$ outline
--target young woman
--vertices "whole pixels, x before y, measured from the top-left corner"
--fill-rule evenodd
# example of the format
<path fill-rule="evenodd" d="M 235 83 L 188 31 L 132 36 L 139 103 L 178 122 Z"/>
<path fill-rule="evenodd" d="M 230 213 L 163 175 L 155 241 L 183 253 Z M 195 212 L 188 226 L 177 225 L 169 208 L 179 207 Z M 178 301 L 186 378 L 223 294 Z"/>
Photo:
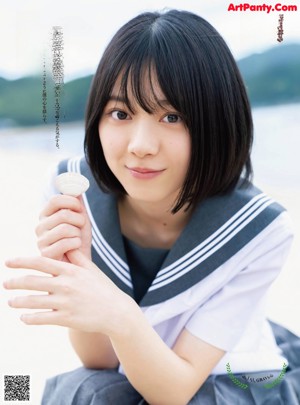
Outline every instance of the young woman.
<path fill-rule="evenodd" d="M 265 301 L 268 288 L 278 275 L 293 239 L 286 210 L 251 184 L 252 117 L 246 91 L 236 64 L 224 40 L 208 22 L 189 12 L 172 10 L 164 13 L 144 13 L 131 20 L 117 32 L 104 53 L 91 86 L 86 117 L 85 158 L 60 162 L 57 173 L 77 171 L 89 178 L 91 186 L 82 198 L 59 195 L 50 198 L 43 211 L 37 229 L 38 243 L 43 257 L 14 259 L 7 262 L 8 266 L 34 269 L 47 274 L 6 281 L 5 288 L 37 290 L 47 293 L 39 296 L 18 297 L 9 301 L 12 307 L 43 309 L 47 311 L 23 315 L 22 320 L 28 324 L 53 324 L 70 327 L 70 340 L 84 367 L 48 380 L 42 404 L 123 404 L 254 404 L 279 403 L 298 404 L 300 389 L 294 382 L 300 378 L 299 339 L 283 328 L 265 320 Z"/>

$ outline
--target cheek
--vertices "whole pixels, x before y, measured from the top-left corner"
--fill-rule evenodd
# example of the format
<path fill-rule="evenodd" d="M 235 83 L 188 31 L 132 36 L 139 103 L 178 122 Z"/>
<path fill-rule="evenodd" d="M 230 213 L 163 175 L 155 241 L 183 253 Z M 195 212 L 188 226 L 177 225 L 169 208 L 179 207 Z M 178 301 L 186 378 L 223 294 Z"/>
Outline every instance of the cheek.
<path fill-rule="evenodd" d="M 113 145 L 112 139 L 105 136 L 100 136 L 100 142 L 102 146 L 103 150 L 105 154 L 110 154 L 108 153 L 114 150 Z"/>
<path fill-rule="evenodd" d="M 115 161 L 116 154 L 117 152 L 112 141 L 111 140 L 106 138 L 107 137 L 100 137 L 100 140 L 105 158 L 108 164 L 110 165 L 110 164 L 114 159 Z"/>
<path fill-rule="evenodd" d="M 173 152 L 172 153 L 173 158 L 180 166 L 183 169 L 189 165 L 191 154 L 191 140 L 189 135 L 185 135 L 177 140 L 178 141 L 172 140 L 168 146 L 169 151 Z"/>
<path fill-rule="evenodd" d="M 111 144 L 111 139 L 108 135 L 108 133 L 105 128 L 105 124 L 104 126 L 100 124 L 98 128 L 99 137 L 103 152 L 105 157 L 107 161 L 107 163 L 109 163 L 111 151 L 113 151 L 113 148 Z"/>
<path fill-rule="evenodd" d="M 118 158 L 124 154 L 124 151 L 126 147 L 122 141 L 122 139 L 118 134 L 111 130 L 106 130 L 100 126 L 99 127 L 99 135 L 100 143 L 101 143 L 104 155 L 107 161 L 110 161 Z"/>

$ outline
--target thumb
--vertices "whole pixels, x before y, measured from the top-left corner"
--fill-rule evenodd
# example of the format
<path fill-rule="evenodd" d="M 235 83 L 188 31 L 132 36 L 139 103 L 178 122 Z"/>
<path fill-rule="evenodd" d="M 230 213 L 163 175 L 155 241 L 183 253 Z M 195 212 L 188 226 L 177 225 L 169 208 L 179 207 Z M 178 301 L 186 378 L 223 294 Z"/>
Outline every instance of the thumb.
<path fill-rule="evenodd" d="M 97 267 L 98 266 L 95 266 L 93 262 L 86 257 L 83 252 L 78 249 L 73 249 L 75 250 L 68 251 L 66 254 L 67 257 L 70 262 L 71 263 L 75 265 L 89 269 Z"/>

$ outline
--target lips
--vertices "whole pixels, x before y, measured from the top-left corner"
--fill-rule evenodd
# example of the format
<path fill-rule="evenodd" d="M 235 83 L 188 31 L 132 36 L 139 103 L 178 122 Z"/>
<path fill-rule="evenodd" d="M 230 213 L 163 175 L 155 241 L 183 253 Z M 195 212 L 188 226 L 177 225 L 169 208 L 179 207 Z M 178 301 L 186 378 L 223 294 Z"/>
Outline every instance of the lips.
<path fill-rule="evenodd" d="M 156 169 L 151 168 L 135 167 L 127 167 L 126 165 L 126 167 L 129 171 L 133 177 L 141 179 L 150 179 L 159 176 L 165 169 L 158 170 Z"/>
<path fill-rule="evenodd" d="M 134 167 L 128 167 L 128 169 L 139 173 L 153 173 L 162 171 L 163 170 L 158 170 L 150 168 L 146 168 Z"/>

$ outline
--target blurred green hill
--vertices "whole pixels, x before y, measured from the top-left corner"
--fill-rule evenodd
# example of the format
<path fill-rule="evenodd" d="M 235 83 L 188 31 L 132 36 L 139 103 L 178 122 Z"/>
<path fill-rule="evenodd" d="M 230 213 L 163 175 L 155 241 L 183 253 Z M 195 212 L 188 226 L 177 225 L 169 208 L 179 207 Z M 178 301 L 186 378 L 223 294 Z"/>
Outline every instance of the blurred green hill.
<path fill-rule="evenodd" d="M 281 45 L 281 44 L 259 54 L 255 54 L 240 60 L 238 64 L 245 82 L 252 106 L 256 106 L 300 102 L 300 44 Z M 42 77 L 26 77 L 15 80 L 7 80 L 0 77 L 0 127 L 43 125 L 42 103 L 43 79 Z M 61 117 L 60 122 L 70 122 L 84 119 L 85 107 L 91 82 L 93 76 L 88 76 L 65 83 L 62 87 L 63 90 L 60 103 L 61 111 Z M 46 80 L 47 101 L 47 123 L 54 123 L 54 85 L 49 73 Z"/>
<path fill-rule="evenodd" d="M 27 77 L 15 80 L 7 80 L 0 77 L 0 127 L 15 126 L 22 126 L 43 125 L 43 107 L 42 103 L 43 79 L 42 77 Z M 84 114 L 88 93 L 92 78 L 92 76 L 88 76 L 65 83 L 61 88 L 60 105 L 60 113 L 61 115 L 60 122 L 72 122 L 84 119 Z M 46 123 L 55 123 L 55 115 L 54 106 L 55 102 L 54 83 L 49 73 L 46 83 L 47 100 L 46 109 Z"/>
<path fill-rule="evenodd" d="M 300 102 L 300 44 L 287 45 L 274 47 L 260 54 L 254 54 L 239 61 L 237 61 L 247 87 L 252 106 L 280 104 L 287 103 Z"/>

